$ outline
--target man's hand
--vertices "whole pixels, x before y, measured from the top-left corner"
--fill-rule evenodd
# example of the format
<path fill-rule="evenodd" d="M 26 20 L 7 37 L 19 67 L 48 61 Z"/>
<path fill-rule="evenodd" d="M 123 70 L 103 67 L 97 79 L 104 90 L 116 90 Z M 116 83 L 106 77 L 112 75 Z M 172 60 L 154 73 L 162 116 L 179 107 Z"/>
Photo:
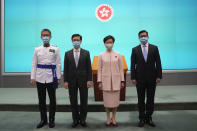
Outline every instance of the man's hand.
<path fill-rule="evenodd" d="M 89 81 L 87 81 L 87 88 L 90 88 L 91 86 L 91 82 Z"/>
<path fill-rule="evenodd" d="M 156 83 L 160 83 L 161 79 L 159 78 L 157 78 L 156 81 Z"/>
<path fill-rule="evenodd" d="M 30 80 L 30 83 L 33 87 L 35 84 L 35 80 L 31 79 L 33 80 Z"/>
<path fill-rule="evenodd" d="M 98 87 L 101 91 L 102 89 L 102 83 L 100 81 Z"/>
<path fill-rule="evenodd" d="M 121 82 L 121 88 L 124 88 L 125 86 L 124 82 Z"/>
<path fill-rule="evenodd" d="M 135 80 L 131 80 L 131 81 L 135 86 L 137 83 L 137 81 Z"/>
<path fill-rule="evenodd" d="M 68 89 L 68 82 L 65 82 L 64 84 L 64 88 L 67 89 Z"/>
<path fill-rule="evenodd" d="M 61 79 L 58 79 L 57 83 L 58 81 L 58 85 L 60 85 L 61 81 Z"/>

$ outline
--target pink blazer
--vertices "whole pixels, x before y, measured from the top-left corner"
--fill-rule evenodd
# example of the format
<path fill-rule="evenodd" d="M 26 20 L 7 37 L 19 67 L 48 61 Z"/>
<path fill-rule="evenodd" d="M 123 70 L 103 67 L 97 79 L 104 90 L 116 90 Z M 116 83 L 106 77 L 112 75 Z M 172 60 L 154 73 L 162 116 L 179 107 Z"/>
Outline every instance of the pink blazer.
<path fill-rule="evenodd" d="M 102 82 L 102 86 L 103 90 L 108 91 L 112 91 L 110 90 L 116 91 L 120 90 L 121 85 L 121 81 L 124 81 L 124 76 L 123 65 L 122 58 L 119 52 L 113 51 L 113 50 L 110 52 L 106 51 L 101 53 L 99 56 L 98 61 L 98 77 L 97 81 L 100 82 Z"/>

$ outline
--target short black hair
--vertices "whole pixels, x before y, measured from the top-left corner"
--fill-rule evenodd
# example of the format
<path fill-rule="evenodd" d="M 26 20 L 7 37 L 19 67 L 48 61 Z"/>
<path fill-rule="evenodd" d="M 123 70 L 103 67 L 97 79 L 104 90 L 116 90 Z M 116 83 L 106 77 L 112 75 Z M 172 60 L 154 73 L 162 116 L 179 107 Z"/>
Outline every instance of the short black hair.
<path fill-rule="evenodd" d="M 112 39 L 113 41 L 114 42 L 115 42 L 115 38 L 113 36 L 110 35 L 106 36 L 103 40 L 104 44 L 108 39 Z"/>
<path fill-rule="evenodd" d="M 147 35 L 148 37 L 148 32 L 145 30 L 141 30 L 138 34 L 139 37 L 140 35 L 140 34 L 145 32 Z"/>
<path fill-rule="evenodd" d="M 41 33 L 45 31 L 49 32 L 51 36 L 51 31 L 50 30 L 45 28 L 46 29 L 42 29 Z"/>
<path fill-rule="evenodd" d="M 81 42 L 82 40 L 82 36 L 79 34 L 73 34 L 71 38 L 71 40 L 75 37 L 80 37 Z"/>

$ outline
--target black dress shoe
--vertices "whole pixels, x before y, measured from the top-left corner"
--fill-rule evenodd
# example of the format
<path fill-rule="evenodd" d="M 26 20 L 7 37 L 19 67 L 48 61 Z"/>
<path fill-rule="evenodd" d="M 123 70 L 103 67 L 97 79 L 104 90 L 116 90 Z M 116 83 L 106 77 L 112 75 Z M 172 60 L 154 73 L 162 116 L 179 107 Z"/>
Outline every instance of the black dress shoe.
<path fill-rule="evenodd" d="M 80 121 L 81 126 L 86 127 L 87 127 L 87 125 L 85 121 L 83 120 Z"/>
<path fill-rule="evenodd" d="M 72 126 L 73 128 L 78 127 L 76 126 L 80 123 L 77 121 L 73 121 Z"/>
<path fill-rule="evenodd" d="M 39 124 L 38 123 L 37 128 L 41 128 L 46 125 L 47 125 L 47 121 L 41 120 Z"/>
<path fill-rule="evenodd" d="M 138 127 L 144 127 L 145 123 L 145 121 L 144 120 L 140 120 L 138 124 Z"/>
<path fill-rule="evenodd" d="M 50 121 L 49 124 L 49 128 L 51 128 L 55 127 L 55 122 L 54 121 Z"/>
<path fill-rule="evenodd" d="M 147 124 L 153 127 L 157 127 L 156 126 L 152 120 L 153 119 L 148 119 L 147 121 L 146 119 L 146 124 Z"/>

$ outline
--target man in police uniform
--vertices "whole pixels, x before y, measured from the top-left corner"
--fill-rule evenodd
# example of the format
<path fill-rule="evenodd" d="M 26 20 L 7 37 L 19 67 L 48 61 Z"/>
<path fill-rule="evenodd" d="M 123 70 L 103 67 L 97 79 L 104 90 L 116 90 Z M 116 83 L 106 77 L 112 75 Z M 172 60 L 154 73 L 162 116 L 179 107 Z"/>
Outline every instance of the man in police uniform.
<path fill-rule="evenodd" d="M 47 124 L 47 118 L 46 99 L 46 89 L 47 89 L 50 101 L 49 112 L 49 127 L 52 128 L 55 126 L 55 121 L 54 123 L 55 118 L 56 104 L 56 87 L 57 89 L 59 82 L 60 84 L 61 72 L 61 60 L 60 55 L 59 48 L 50 44 L 51 35 L 51 31 L 48 29 L 43 29 L 41 32 L 41 38 L 43 42 L 43 45 L 36 47 L 34 53 L 32 62 L 31 75 L 31 79 L 30 83 L 34 86 L 36 82 L 37 87 L 39 103 L 39 108 L 41 116 L 41 120 L 39 124 L 38 123 L 37 128 L 40 128 Z"/>

